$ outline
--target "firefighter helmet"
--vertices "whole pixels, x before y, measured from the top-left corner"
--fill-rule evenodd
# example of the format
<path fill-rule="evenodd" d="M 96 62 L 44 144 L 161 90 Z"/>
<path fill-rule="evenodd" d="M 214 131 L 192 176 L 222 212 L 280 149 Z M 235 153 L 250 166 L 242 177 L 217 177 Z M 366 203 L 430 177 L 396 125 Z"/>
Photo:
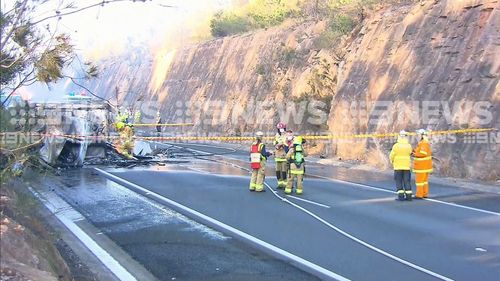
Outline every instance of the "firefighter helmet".
<path fill-rule="evenodd" d="M 424 129 L 418 129 L 416 132 L 417 134 L 422 135 L 428 135 L 428 131 Z"/>
<path fill-rule="evenodd" d="M 302 136 L 296 136 L 295 138 L 294 136 L 293 144 L 300 145 L 304 144 L 303 143 L 303 139 Z"/>
<path fill-rule="evenodd" d="M 286 130 L 286 124 L 283 122 L 278 122 L 276 126 L 278 130 L 279 129 L 283 129 Z"/>

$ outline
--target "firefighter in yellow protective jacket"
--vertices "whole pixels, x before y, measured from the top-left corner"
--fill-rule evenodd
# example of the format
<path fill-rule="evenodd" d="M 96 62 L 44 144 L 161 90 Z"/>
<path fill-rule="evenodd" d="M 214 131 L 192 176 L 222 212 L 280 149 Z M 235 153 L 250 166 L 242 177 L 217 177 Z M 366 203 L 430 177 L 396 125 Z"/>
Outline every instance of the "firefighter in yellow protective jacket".
<path fill-rule="evenodd" d="M 249 189 L 250 191 L 261 192 L 265 191 L 264 186 L 265 175 L 265 171 L 267 159 L 272 154 L 266 151 L 265 144 L 262 142 L 264 133 L 260 132 L 256 132 L 256 140 L 252 144 L 250 150 L 250 162 L 252 171 L 251 175 L 251 179 Z"/>
<path fill-rule="evenodd" d="M 288 150 L 286 131 L 286 123 L 280 122 L 276 126 L 278 131 L 275 136 L 274 144 L 275 148 L 274 158 L 275 158 L 276 169 L 277 187 L 278 189 L 285 188 L 287 184 L 287 177 L 288 165 L 286 157 Z"/>
<path fill-rule="evenodd" d="M 116 150 L 125 157 L 129 159 L 133 157 L 133 149 L 134 145 L 133 138 L 134 132 L 131 124 L 128 122 L 129 118 L 129 114 L 125 113 L 121 114 L 119 111 L 116 120 L 115 127 L 119 135 L 119 139 L 115 143 Z"/>
<path fill-rule="evenodd" d="M 389 157 L 394 169 L 394 178 L 396 182 L 396 186 L 398 197 L 397 199 L 401 201 L 405 200 L 412 201 L 411 174 L 411 160 L 412 148 L 407 138 L 408 134 L 406 131 L 402 130 L 399 135 L 397 141 L 393 146 Z"/>
<path fill-rule="evenodd" d="M 413 160 L 413 171 L 415 174 L 416 187 L 416 191 L 415 198 L 421 199 L 428 197 L 429 189 L 429 174 L 433 172 L 432 153 L 431 148 L 428 137 L 428 132 L 424 129 L 420 129 L 416 132 L 419 139 L 419 143 L 413 152 L 414 159 Z"/>
<path fill-rule="evenodd" d="M 297 181 L 296 190 L 296 194 L 299 195 L 303 193 L 303 181 L 305 170 L 305 157 L 307 156 L 306 152 L 303 147 L 304 141 L 300 135 L 294 138 L 292 147 L 289 150 L 286 156 L 287 160 L 290 165 L 290 169 L 289 174 L 287 185 L 285 189 L 285 193 L 288 194 L 292 193 L 293 185 L 296 178 Z"/>

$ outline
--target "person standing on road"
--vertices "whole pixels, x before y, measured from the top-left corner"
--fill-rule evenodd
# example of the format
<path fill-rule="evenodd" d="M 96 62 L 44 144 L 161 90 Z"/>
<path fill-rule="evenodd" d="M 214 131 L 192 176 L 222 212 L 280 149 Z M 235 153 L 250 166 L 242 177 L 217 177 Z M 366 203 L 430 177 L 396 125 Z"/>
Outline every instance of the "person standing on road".
<path fill-rule="evenodd" d="M 278 189 L 285 188 L 287 183 L 287 175 L 288 167 L 286 157 L 287 151 L 288 153 L 288 148 L 286 136 L 286 124 L 280 121 L 276 126 L 278 131 L 275 136 L 274 144 L 275 148 L 275 156 L 274 154 L 275 159 L 276 167 L 277 187 Z"/>
<path fill-rule="evenodd" d="M 390 161 L 393 166 L 394 170 L 394 178 L 396 182 L 396 185 L 398 197 L 397 200 L 404 201 L 405 199 L 410 201 L 412 200 L 411 177 L 411 160 L 412 148 L 408 140 L 408 134 L 406 131 L 402 130 L 399 134 L 396 144 L 394 144 L 390 153 Z"/>
<path fill-rule="evenodd" d="M 421 199 L 428 197 L 429 189 L 429 185 L 428 181 L 429 177 L 429 174 L 433 172 L 432 153 L 430 145 L 428 138 L 428 131 L 424 129 L 420 129 L 416 132 L 419 139 L 419 143 L 413 152 L 414 159 L 413 160 L 413 170 L 415 174 L 416 180 L 416 193 L 415 198 Z"/>
<path fill-rule="evenodd" d="M 161 114 L 159 110 L 158 110 L 156 118 L 156 124 L 157 124 L 156 128 L 157 132 L 157 136 L 160 137 L 162 132 L 162 125 L 161 127 L 162 121 Z"/>
<path fill-rule="evenodd" d="M 266 151 L 265 145 L 263 142 L 263 133 L 259 131 L 256 134 L 256 139 L 254 143 L 252 143 L 250 150 L 250 157 L 251 167 L 252 171 L 250 184 L 249 189 L 250 191 L 263 192 L 264 191 L 265 170 L 267 159 L 272 154 Z"/>
<path fill-rule="evenodd" d="M 305 142 L 301 136 L 294 137 L 293 145 L 288 152 L 286 156 L 287 161 L 290 165 L 290 173 L 285 191 L 286 194 L 291 194 L 293 187 L 295 179 L 297 179 L 296 192 L 297 195 L 301 195 L 303 192 L 303 180 L 305 172 L 305 157 L 307 156 L 306 152 L 303 147 L 303 145 Z"/>

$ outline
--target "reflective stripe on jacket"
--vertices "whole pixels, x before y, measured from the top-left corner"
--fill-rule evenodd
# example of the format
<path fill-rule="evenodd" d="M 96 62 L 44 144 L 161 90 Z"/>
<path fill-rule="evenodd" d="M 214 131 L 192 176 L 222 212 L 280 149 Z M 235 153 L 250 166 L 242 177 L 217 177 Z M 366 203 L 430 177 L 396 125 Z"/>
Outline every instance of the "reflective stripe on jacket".
<path fill-rule="evenodd" d="M 287 147 L 286 140 L 286 136 L 284 135 L 280 135 L 278 132 L 275 137 L 274 144 L 276 149 L 275 152 L 275 157 L 274 157 L 276 162 L 282 162 L 286 161 L 286 152 L 285 147 Z"/>
<path fill-rule="evenodd" d="M 257 152 L 260 153 L 261 157 L 261 160 L 267 160 L 268 157 L 272 155 L 272 154 L 266 151 L 265 144 L 260 142 L 261 143 L 254 142 L 251 147 L 251 153 L 252 151 L 252 147 L 258 144 L 258 148 Z"/>
<path fill-rule="evenodd" d="M 411 158 L 412 148 L 407 139 L 402 137 L 398 137 L 397 143 L 393 145 L 389 158 L 393 166 L 394 170 L 411 170 Z"/>
<path fill-rule="evenodd" d="M 429 173 L 433 172 L 432 157 L 432 153 L 429 141 L 425 136 L 418 144 L 414 151 L 413 170 L 416 173 Z"/>

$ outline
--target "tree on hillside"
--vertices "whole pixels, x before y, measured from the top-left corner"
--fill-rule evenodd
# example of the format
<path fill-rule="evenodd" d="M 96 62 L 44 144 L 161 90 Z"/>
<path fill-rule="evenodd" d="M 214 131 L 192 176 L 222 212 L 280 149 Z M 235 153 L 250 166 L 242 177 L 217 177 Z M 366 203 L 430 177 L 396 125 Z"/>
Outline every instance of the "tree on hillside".
<path fill-rule="evenodd" d="M 10 8 L 0 10 L 0 84 L 2 92 L 8 96 L 1 104 L 5 104 L 12 94 L 21 87 L 30 85 L 36 82 L 52 83 L 64 77 L 69 77 L 65 73 L 65 67 L 69 66 L 77 57 L 69 35 L 58 31 L 59 22 L 63 16 L 74 14 L 93 7 L 102 6 L 114 2 L 136 2 L 135 0 L 104 0 L 83 6 L 77 6 L 73 1 L 67 0 L 54 1 L 42 0 L 15 0 Z M 97 67 L 89 62 L 81 63 L 85 76 L 80 78 L 90 79 L 97 76 Z M 163 8 L 172 6 L 162 4 Z M 43 14 L 42 9 L 50 11 Z M 137 2 L 147 2 L 145 0 L 138 0 Z"/>

